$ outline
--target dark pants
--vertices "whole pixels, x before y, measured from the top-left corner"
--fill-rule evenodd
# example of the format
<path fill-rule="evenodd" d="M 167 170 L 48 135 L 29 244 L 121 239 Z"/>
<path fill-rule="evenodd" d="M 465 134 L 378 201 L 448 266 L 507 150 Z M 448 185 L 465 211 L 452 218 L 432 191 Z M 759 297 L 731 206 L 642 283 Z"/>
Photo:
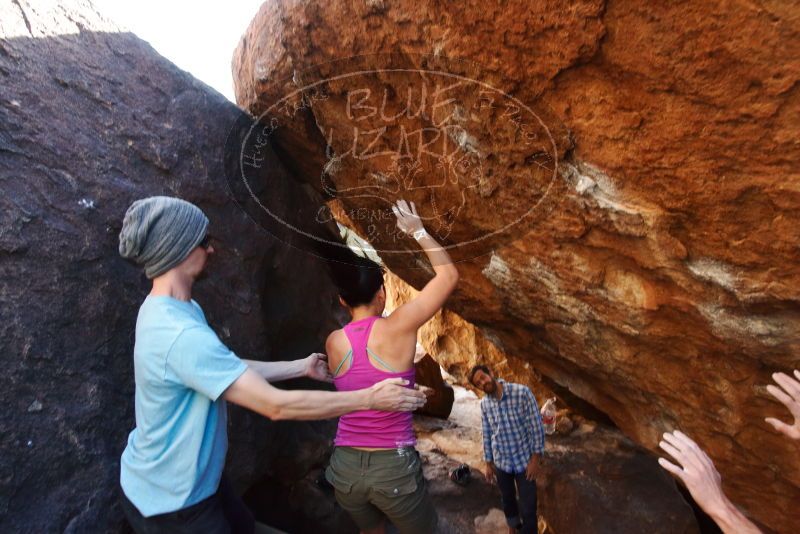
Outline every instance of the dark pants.
<path fill-rule="evenodd" d="M 122 508 L 131 526 L 136 534 L 165 534 L 169 533 L 182 534 L 253 534 L 255 525 L 253 516 L 224 476 L 215 494 L 191 506 L 172 512 L 148 517 L 144 517 L 120 488 Z"/>
<path fill-rule="evenodd" d="M 523 534 L 538 534 L 537 503 L 537 494 L 536 481 L 527 481 L 525 473 L 511 474 L 496 468 L 497 483 L 501 493 L 503 509 L 508 525 L 517 528 Z"/>

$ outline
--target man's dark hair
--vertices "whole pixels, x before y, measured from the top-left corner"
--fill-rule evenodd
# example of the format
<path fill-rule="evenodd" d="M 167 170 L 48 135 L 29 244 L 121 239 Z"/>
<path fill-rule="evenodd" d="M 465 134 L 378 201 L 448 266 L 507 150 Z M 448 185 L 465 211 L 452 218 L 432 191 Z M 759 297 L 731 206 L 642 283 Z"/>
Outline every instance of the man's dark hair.
<path fill-rule="evenodd" d="M 471 370 L 469 374 L 469 382 L 474 385 L 473 379 L 476 372 L 480 370 L 490 376 L 493 376 L 489 368 L 485 365 L 480 364 L 474 366 Z"/>

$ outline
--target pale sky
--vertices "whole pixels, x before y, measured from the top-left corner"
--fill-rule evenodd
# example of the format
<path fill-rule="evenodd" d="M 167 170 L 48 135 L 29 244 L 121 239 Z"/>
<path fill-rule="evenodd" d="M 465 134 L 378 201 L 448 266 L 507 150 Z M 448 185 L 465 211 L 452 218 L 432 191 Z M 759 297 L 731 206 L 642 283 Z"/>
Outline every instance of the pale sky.
<path fill-rule="evenodd" d="M 92 0 L 99 11 L 152 45 L 160 54 L 226 96 L 229 100 L 234 101 L 230 63 L 234 48 L 264 0 L 193 1 L 181 0 Z"/>

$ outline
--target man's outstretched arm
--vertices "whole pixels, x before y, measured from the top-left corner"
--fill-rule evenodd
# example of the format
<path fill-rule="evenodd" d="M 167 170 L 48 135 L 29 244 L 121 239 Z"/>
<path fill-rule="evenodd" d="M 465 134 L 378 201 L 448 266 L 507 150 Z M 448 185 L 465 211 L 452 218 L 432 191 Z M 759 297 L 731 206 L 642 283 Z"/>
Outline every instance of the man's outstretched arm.
<path fill-rule="evenodd" d="M 527 480 L 533 481 L 538 473 L 540 459 L 544 451 L 545 443 L 545 434 L 544 427 L 540 411 L 535 397 L 528 387 L 525 390 L 525 396 L 528 402 L 531 415 L 531 425 L 530 429 L 534 444 L 534 450 L 528 462 L 525 475 Z"/>
<path fill-rule="evenodd" d="M 333 418 L 356 410 L 412 411 L 424 405 L 426 397 L 421 391 L 404 387 L 407 381 L 399 378 L 386 379 L 369 388 L 348 392 L 340 392 L 297 390 L 283 390 L 273 387 L 254 371 L 249 368 L 226 389 L 223 396 L 226 400 L 254 411 L 273 420 L 313 420 Z"/>
<path fill-rule="evenodd" d="M 264 379 L 269 382 L 278 382 L 295 378 L 306 377 L 321 381 L 331 382 L 332 378 L 328 369 L 327 362 L 327 355 L 319 353 L 313 353 L 305 358 L 292 361 L 282 361 L 268 362 L 243 359 L 244 363 Z"/>
<path fill-rule="evenodd" d="M 488 417 L 482 405 L 481 409 L 483 445 L 484 451 L 484 458 L 485 464 L 484 475 L 487 481 L 491 484 L 496 483 L 496 476 L 495 467 L 493 462 L 492 441 L 491 428 L 488 419 Z"/>

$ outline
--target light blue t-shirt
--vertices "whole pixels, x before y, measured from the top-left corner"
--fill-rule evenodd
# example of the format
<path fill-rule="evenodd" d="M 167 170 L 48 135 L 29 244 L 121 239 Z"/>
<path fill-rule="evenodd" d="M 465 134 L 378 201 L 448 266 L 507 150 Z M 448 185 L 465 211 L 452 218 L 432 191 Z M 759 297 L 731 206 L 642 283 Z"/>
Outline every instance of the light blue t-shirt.
<path fill-rule="evenodd" d="M 216 492 L 222 473 L 227 447 L 227 414 L 225 401 L 219 397 L 247 368 L 246 364 L 225 346 L 208 325 L 201 308 L 195 301 L 187 302 L 164 296 L 148 296 L 140 308 L 137 320 L 134 352 L 136 428 L 130 433 L 127 446 L 122 454 L 120 483 L 126 496 L 145 517 L 179 510 L 203 500 Z"/>

